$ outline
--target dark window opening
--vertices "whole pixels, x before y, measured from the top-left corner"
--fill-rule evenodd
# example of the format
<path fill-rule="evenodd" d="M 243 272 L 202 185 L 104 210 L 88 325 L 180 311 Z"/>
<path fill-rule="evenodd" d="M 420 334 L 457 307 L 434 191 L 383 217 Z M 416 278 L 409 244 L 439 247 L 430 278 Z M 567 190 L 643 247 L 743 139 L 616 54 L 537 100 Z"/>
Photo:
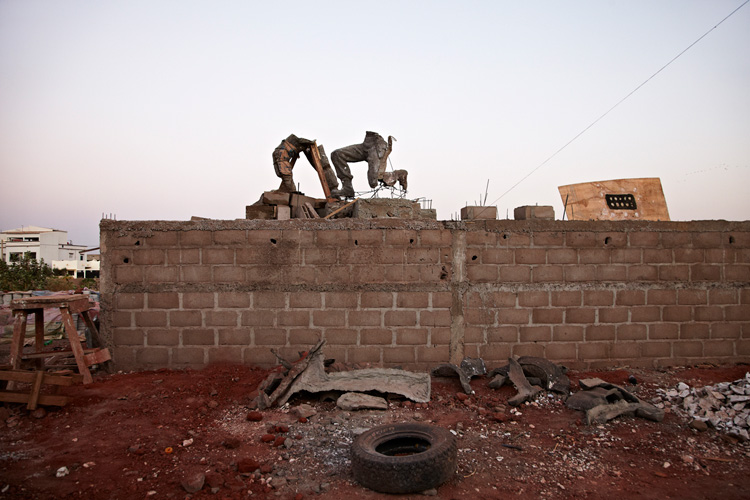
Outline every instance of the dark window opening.
<path fill-rule="evenodd" d="M 632 194 L 606 194 L 605 198 L 608 208 L 615 210 L 636 210 L 637 208 L 636 200 Z"/>

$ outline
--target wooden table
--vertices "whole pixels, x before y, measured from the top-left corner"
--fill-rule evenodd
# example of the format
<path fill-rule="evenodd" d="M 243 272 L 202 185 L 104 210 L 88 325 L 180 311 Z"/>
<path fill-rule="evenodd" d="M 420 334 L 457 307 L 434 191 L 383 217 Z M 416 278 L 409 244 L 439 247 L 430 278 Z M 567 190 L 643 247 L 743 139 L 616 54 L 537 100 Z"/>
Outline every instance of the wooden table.
<path fill-rule="evenodd" d="M 94 382 L 88 367 L 92 365 L 105 363 L 111 359 L 109 351 L 102 346 L 97 329 L 88 312 L 91 307 L 87 295 L 61 295 L 33 297 L 15 300 L 11 302 L 12 312 L 15 318 L 9 363 L 12 370 L 19 370 L 22 359 L 32 359 L 36 360 L 38 370 L 43 369 L 45 357 L 67 354 L 73 355 L 84 384 L 88 384 Z M 45 308 L 59 308 L 62 315 L 62 320 L 71 351 L 44 351 L 44 312 Z M 84 349 L 80 341 L 72 317 L 75 313 L 79 314 L 84 320 L 90 331 L 93 346 Z M 35 352 L 24 355 L 23 350 L 28 315 L 33 313 L 35 318 Z"/>

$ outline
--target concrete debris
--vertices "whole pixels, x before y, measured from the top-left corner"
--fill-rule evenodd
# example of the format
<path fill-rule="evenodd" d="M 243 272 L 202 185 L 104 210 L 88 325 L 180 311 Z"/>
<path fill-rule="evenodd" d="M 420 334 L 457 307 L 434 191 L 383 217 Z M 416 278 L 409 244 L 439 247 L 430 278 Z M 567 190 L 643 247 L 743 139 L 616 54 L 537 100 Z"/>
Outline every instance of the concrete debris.
<path fill-rule="evenodd" d="M 570 394 L 570 381 L 566 374 L 567 369 L 564 366 L 558 365 L 544 358 L 529 356 L 521 356 L 517 360 L 530 384 L 535 385 L 533 382 L 539 382 L 538 385 L 546 390 L 565 395 Z M 488 375 L 497 387 L 492 388 L 498 388 L 507 382 L 500 379 L 494 380 L 497 375 L 508 376 L 509 366 L 493 369 Z"/>
<path fill-rule="evenodd" d="M 337 401 L 337 406 L 342 409 L 347 411 L 367 409 L 386 410 L 388 409 L 388 403 L 384 398 L 358 393 L 348 392 L 339 397 Z"/>
<path fill-rule="evenodd" d="M 518 394 L 509 399 L 508 402 L 511 406 L 518 406 L 534 398 L 534 396 L 543 390 L 540 386 L 531 386 L 526 378 L 520 364 L 514 358 L 508 358 L 509 363 L 508 376 L 518 391 Z"/>
<path fill-rule="evenodd" d="M 657 396 L 652 400 L 658 408 L 670 408 L 676 413 L 692 420 L 690 426 L 695 429 L 701 431 L 710 427 L 725 432 L 741 441 L 747 441 L 750 437 L 750 371 L 743 378 L 730 382 L 723 382 L 710 386 L 699 388 L 693 388 L 682 382 L 670 390 L 658 389 Z"/>
<path fill-rule="evenodd" d="M 579 383 L 582 390 L 568 397 L 565 404 L 569 408 L 586 412 L 587 425 L 601 424 L 622 415 L 635 416 L 658 422 L 662 421 L 664 417 L 664 411 L 649 403 L 643 401 L 625 389 L 617 385 L 609 383 L 597 378 L 581 379 Z"/>
<path fill-rule="evenodd" d="M 256 408 L 263 410 L 274 404 L 283 405 L 295 394 L 302 391 L 317 393 L 333 391 L 350 392 L 369 392 L 374 391 L 386 394 L 398 394 L 419 403 L 430 401 L 431 379 L 428 373 L 417 373 L 396 369 L 366 369 L 327 373 L 324 364 L 325 359 L 321 349 L 325 342 L 321 340 L 278 381 L 278 377 L 271 375 L 261 384 L 258 396 L 255 400 Z"/>
<path fill-rule="evenodd" d="M 451 363 L 442 364 L 434 368 L 431 373 L 434 377 L 453 377 L 458 376 L 463 389 L 466 394 L 475 394 L 470 385 L 470 381 L 472 377 L 485 375 L 487 371 L 484 362 L 481 358 L 471 358 L 467 357 L 462 360 L 460 367 Z"/>

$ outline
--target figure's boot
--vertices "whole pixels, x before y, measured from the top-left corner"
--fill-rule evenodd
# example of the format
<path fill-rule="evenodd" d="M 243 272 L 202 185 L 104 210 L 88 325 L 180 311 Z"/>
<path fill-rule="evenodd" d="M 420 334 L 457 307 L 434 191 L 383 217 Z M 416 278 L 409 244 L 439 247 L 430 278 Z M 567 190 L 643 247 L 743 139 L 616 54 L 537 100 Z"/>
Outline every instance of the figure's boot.
<path fill-rule="evenodd" d="M 354 192 L 352 183 L 352 179 L 342 179 L 342 185 L 341 189 L 336 189 L 331 192 L 332 196 L 342 198 L 350 198 L 354 197 Z"/>
<path fill-rule="evenodd" d="M 329 160 L 322 145 L 318 146 L 318 150 L 320 154 L 321 164 L 326 182 L 328 186 L 331 191 L 338 189 L 338 180 L 329 161 Z"/>
<path fill-rule="evenodd" d="M 296 187 L 295 187 L 293 179 L 291 175 L 285 175 L 281 175 L 282 181 L 278 191 L 291 193 L 296 191 Z"/>

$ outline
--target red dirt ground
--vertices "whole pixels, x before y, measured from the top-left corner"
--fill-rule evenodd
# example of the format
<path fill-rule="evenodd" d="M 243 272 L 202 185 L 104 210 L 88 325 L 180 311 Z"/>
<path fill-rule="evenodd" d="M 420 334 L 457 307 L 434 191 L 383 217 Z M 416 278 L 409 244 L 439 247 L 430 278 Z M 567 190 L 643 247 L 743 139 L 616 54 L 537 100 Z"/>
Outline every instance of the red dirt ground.
<path fill-rule="evenodd" d="M 74 400 L 64 408 L 47 407 L 46 417 L 35 418 L 21 405 L 0 406 L 0 499 L 95 499 L 192 498 L 196 499 L 297 498 L 390 498 L 358 486 L 351 474 L 348 451 L 353 436 L 372 426 L 393 422 L 421 421 L 450 429 L 457 433 L 459 447 L 457 472 L 452 479 L 431 493 L 442 499 L 527 497 L 532 498 L 705 498 L 728 499 L 750 498 L 750 443 L 740 443 L 713 430 L 700 433 L 688 427 L 688 421 L 669 411 L 662 423 L 627 417 L 615 419 L 604 425 L 589 427 L 582 423 L 583 413 L 567 409 L 558 397 L 543 397 L 514 411 L 506 402 L 515 392 L 511 386 L 494 392 L 483 377 L 471 381 L 476 394 L 462 402 L 457 379 L 433 379 L 431 403 L 421 404 L 392 400 L 388 411 L 345 412 L 312 396 L 295 396 L 288 407 L 308 402 L 318 413 L 302 424 L 286 408 L 263 411 L 260 423 L 246 420 L 255 389 L 268 372 L 244 366 L 212 366 L 200 371 L 161 371 L 96 376 L 93 385 L 64 388 Z M 568 373 L 576 391 L 578 379 L 593 376 L 624 386 L 648 402 L 659 388 L 670 388 L 681 380 L 694 387 L 742 378 L 750 365 L 716 367 L 708 366 L 663 371 L 625 370 Z M 277 447 L 260 439 L 276 423 L 288 425 L 286 445 Z M 202 490 L 189 495 L 180 483 L 202 473 L 207 477 Z M 70 473 L 58 478 L 55 471 L 65 466 Z M 632 373 L 639 381 L 635 387 L 626 381 Z M 261 472 L 241 472 L 260 465 Z M 403 498 L 424 498 L 420 493 Z"/>

